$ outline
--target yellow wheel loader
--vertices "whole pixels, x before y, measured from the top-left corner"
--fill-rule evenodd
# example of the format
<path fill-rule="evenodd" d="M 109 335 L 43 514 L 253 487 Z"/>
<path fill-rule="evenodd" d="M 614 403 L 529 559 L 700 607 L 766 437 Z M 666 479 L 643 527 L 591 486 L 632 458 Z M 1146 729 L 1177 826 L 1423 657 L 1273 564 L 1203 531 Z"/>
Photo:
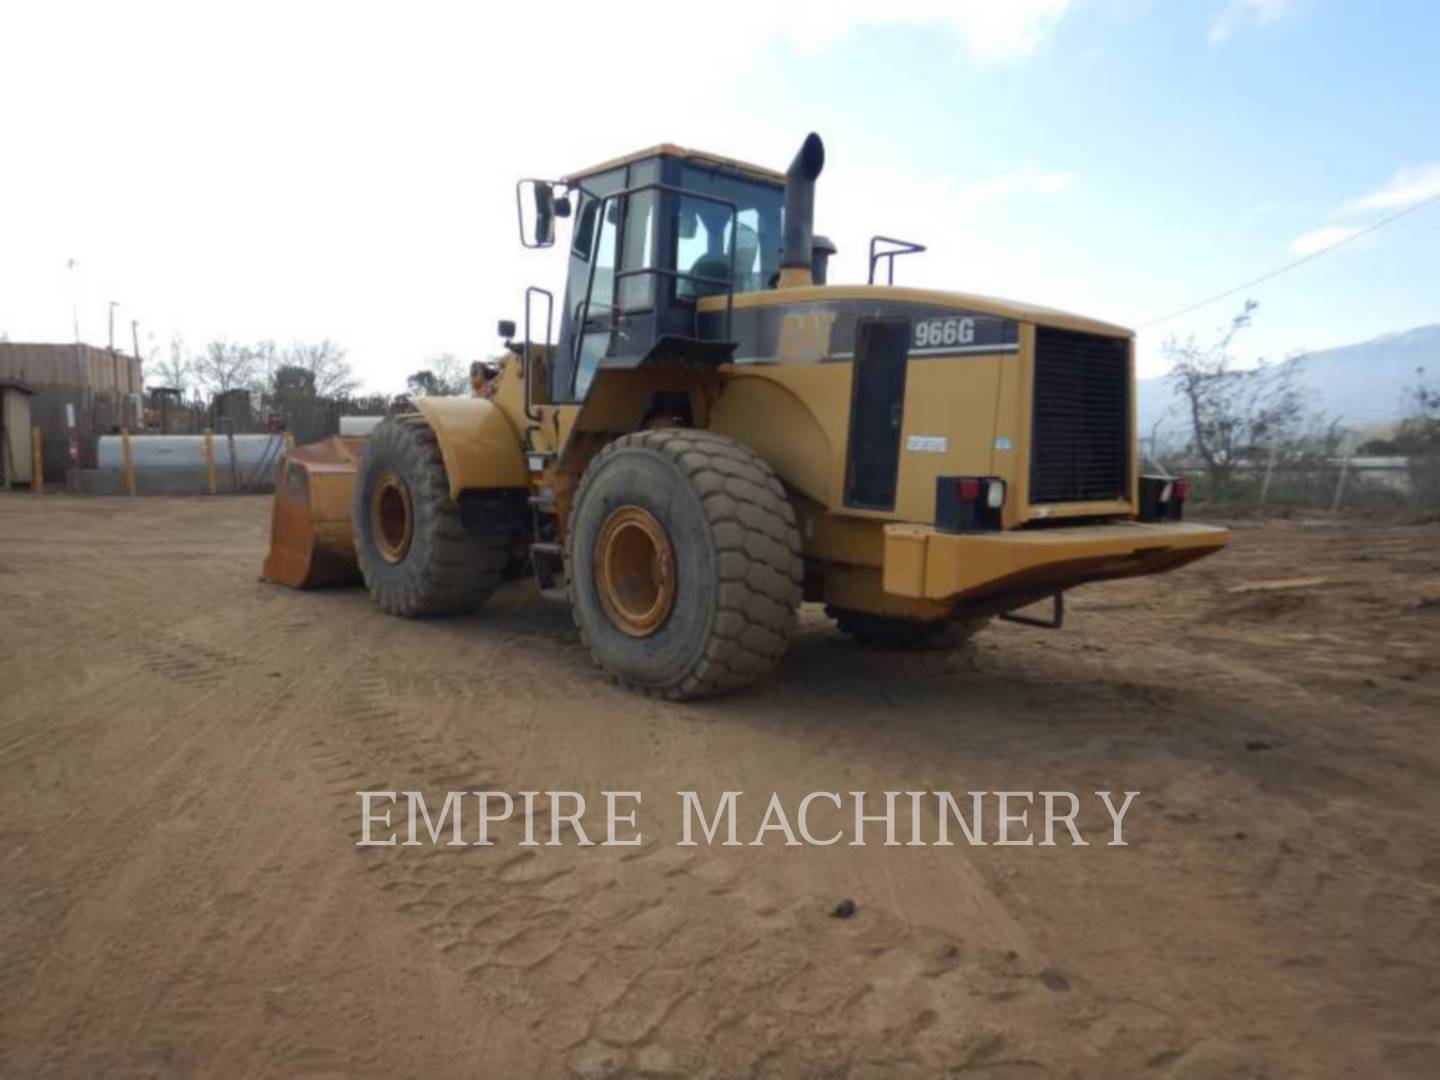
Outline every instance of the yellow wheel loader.
<path fill-rule="evenodd" d="M 566 292 L 558 305 L 544 288 L 526 290 L 523 331 L 501 322 L 506 352 L 496 369 L 475 372 L 475 397 L 418 399 L 415 412 L 386 418 L 366 442 L 338 438 L 294 452 L 277 487 L 267 578 L 299 588 L 362 579 L 382 609 L 400 616 L 449 615 L 478 607 L 506 577 L 533 573 L 543 596 L 567 602 L 595 662 L 614 680 L 647 693 L 682 699 L 730 691 L 768 675 L 784 654 L 801 600 L 822 601 L 842 632 L 874 645 L 907 646 L 962 637 L 995 616 L 1058 628 L 1064 591 L 1087 582 L 1166 571 L 1221 549 L 1226 531 L 1183 522 L 1184 480 L 1140 475 L 1135 429 L 1134 339 L 1131 330 L 1045 308 L 971 295 L 894 287 L 895 260 L 923 246 L 878 236 L 871 241 L 868 285 L 828 285 L 826 264 L 835 247 L 812 231 L 814 186 L 824 164 L 823 143 L 812 133 L 785 174 L 667 144 L 552 181 L 521 180 L 516 189 L 522 244 L 553 247 L 559 220 L 569 219 Z M 1045 619 L 1019 611 L 1044 600 L 1054 605 Z"/>

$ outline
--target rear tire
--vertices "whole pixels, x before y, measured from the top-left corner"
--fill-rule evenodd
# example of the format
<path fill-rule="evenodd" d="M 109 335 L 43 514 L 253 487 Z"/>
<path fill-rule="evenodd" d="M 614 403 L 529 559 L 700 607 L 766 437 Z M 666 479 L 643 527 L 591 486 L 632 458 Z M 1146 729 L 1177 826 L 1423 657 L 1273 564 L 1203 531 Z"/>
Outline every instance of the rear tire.
<path fill-rule="evenodd" d="M 970 616 L 951 620 L 923 621 L 884 616 L 848 609 L 827 607 L 827 614 L 834 618 L 840 632 L 865 645 L 892 650 L 934 650 L 955 648 L 963 644 L 990 623 L 990 616 Z"/>
<path fill-rule="evenodd" d="M 509 536 L 473 536 L 461 527 L 459 507 L 450 495 L 448 477 L 434 432 L 419 413 L 388 417 L 375 429 L 359 468 L 352 508 L 352 521 L 359 567 L 372 598 L 385 612 L 404 617 L 443 616 L 468 612 L 483 604 L 499 583 L 508 559 Z"/>
<path fill-rule="evenodd" d="M 762 458 L 734 439 L 704 431 L 673 428 L 641 431 L 611 442 L 590 463 L 574 500 L 566 536 L 566 560 L 573 616 L 591 656 L 613 681 L 643 692 L 672 699 L 688 699 L 736 691 L 770 674 L 788 646 L 801 596 L 802 560 L 794 512 L 778 479 Z"/>

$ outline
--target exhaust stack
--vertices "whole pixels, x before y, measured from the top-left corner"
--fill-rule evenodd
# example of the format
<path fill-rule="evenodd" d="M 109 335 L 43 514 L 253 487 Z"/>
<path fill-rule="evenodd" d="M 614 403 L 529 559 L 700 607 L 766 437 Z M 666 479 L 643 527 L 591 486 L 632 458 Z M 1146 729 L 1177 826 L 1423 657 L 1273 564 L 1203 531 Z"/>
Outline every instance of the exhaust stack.
<path fill-rule="evenodd" d="M 812 272 L 814 201 L 815 181 L 823 169 L 825 157 L 823 141 L 816 133 L 810 133 L 786 173 L 784 231 L 779 288 L 804 287 L 814 284 Z"/>

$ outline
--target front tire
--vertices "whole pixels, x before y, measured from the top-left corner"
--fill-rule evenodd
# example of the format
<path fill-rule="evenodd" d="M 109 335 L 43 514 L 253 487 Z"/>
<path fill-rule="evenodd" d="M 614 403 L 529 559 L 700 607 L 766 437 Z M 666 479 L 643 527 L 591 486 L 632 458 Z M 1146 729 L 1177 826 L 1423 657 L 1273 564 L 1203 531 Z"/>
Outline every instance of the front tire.
<path fill-rule="evenodd" d="M 630 434 L 607 445 L 589 464 L 573 504 L 565 543 L 573 618 L 593 659 L 613 680 L 630 688 L 672 699 L 688 699 L 730 692 L 752 684 L 772 672 L 788 646 L 801 596 L 802 558 L 794 512 L 781 484 L 765 461 L 744 445 L 728 437 L 693 429 L 657 429 Z"/>
<path fill-rule="evenodd" d="M 359 468 L 352 507 L 352 520 L 358 561 L 366 586 L 377 605 L 390 614 L 407 617 L 456 615 L 481 606 L 499 583 L 508 559 L 508 536 L 471 536 L 462 528 L 459 507 L 450 495 L 448 477 L 435 433 L 419 413 L 388 417 L 376 427 Z"/>

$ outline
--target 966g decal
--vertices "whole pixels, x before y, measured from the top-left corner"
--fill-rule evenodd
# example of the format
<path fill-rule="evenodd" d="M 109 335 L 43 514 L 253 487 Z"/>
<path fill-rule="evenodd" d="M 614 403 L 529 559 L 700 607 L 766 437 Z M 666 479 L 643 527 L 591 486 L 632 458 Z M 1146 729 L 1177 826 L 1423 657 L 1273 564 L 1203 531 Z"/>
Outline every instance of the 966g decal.
<path fill-rule="evenodd" d="M 941 346 L 974 344 L 975 340 L 975 320 L 970 317 L 954 317 L 918 320 L 914 325 L 913 336 L 913 347 L 918 348 L 930 348 Z"/>

